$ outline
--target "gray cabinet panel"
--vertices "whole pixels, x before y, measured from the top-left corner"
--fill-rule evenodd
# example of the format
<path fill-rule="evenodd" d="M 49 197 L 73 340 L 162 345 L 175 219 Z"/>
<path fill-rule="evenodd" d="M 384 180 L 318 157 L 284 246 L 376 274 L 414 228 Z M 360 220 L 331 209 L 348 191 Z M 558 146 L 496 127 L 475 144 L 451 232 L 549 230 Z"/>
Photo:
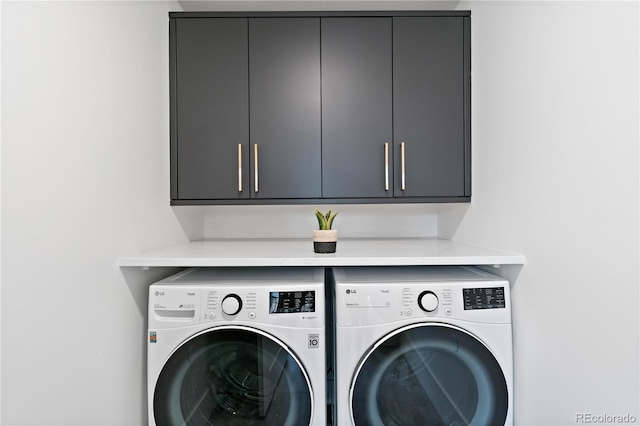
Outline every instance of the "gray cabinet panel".
<path fill-rule="evenodd" d="M 400 11 L 394 12 L 234 12 L 170 13 L 171 189 L 172 204 L 245 204 L 434 202 L 469 201 L 471 193 L 470 74 L 470 12 L 427 11 L 423 12 Z M 390 146 L 385 164 L 385 143 Z M 404 142 L 404 157 L 400 148 Z"/>
<path fill-rule="evenodd" d="M 249 25 L 250 134 L 253 154 L 254 146 L 258 145 L 258 188 L 256 192 L 254 175 L 256 162 L 252 157 L 252 197 L 257 198 L 321 198 L 320 56 L 320 39 L 319 18 L 250 18 Z"/>
<path fill-rule="evenodd" d="M 173 93 L 172 118 L 176 132 L 174 136 L 180 142 L 173 144 L 172 160 L 174 164 L 173 184 L 177 189 L 177 199 L 229 199 L 248 198 L 250 193 L 248 185 L 248 152 L 249 132 L 247 19 L 215 19 L 176 19 L 174 30 L 175 51 L 173 52 L 175 93 Z M 238 147 L 239 143 L 242 147 L 243 190 L 239 191 Z"/>
<path fill-rule="evenodd" d="M 379 17 L 339 17 L 322 19 L 322 145 L 323 167 L 323 197 L 330 198 L 393 197 L 392 175 L 393 158 L 392 141 L 392 71 L 391 18 Z M 388 189 L 385 184 L 385 142 L 388 146 Z"/>
<path fill-rule="evenodd" d="M 465 173 L 469 163 L 465 156 L 465 90 L 463 17 L 394 17 L 393 49 L 394 71 L 394 117 L 395 197 L 465 197 Z M 402 165 L 400 147 L 405 142 L 405 190 L 401 189 Z"/>

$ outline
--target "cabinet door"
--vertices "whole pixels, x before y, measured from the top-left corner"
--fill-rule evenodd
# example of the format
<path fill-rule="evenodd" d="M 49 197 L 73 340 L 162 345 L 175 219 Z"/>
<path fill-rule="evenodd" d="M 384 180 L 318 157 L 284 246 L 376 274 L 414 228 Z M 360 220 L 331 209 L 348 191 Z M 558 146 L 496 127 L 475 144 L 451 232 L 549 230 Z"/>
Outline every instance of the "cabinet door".
<path fill-rule="evenodd" d="M 465 144 L 466 137 L 465 96 L 465 61 L 464 24 L 462 17 L 393 17 L 394 103 L 394 140 L 395 168 L 394 191 L 396 197 L 460 197 L 471 194 L 465 194 L 465 178 L 469 165 Z M 404 142 L 404 156 L 401 150 Z"/>
<path fill-rule="evenodd" d="M 392 68 L 391 17 L 337 17 L 322 19 L 322 115 L 323 197 L 328 198 L 368 198 L 393 197 L 392 169 L 393 165 L 392 132 Z M 387 144 L 387 156 L 385 156 L 385 144 Z"/>
<path fill-rule="evenodd" d="M 248 185 L 249 145 L 248 57 L 247 18 L 219 19 L 176 19 L 172 24 L 172 83 L 172 151 L 172 198 L 184 200 L 219 199 L 235 199 L 248 198 L 250 193 Z"/>
<path fill-rule="evenodd" d="M 320 57 L 320 37 L 319 18 L 250 18 L 249 23 L 250 131 L 252 156 L 251 166 L 252 196 L 256 198 L 281 199 L 286 198 L 321 198 Z"/>

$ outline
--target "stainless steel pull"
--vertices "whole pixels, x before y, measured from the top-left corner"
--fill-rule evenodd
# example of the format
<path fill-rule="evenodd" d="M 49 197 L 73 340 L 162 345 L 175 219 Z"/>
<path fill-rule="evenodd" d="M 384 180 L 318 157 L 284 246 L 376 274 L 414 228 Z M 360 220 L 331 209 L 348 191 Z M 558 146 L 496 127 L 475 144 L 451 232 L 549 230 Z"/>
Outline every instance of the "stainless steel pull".
<path fill-rule="evenodd" d="M 406 188 L 406 184 L 405 175 L 406 177 L 405 170 L 405 144 L 403 141 L 401 144 L 401 189 L 403 192 Z"/>
<path fill-rule="evenodd" d="M 385 143 L 384 146 L 384 160 L 385 180 L 385 191 L 389 191 L 389 143 Z"/>
<path fill-rule="evenodd" d="M 239 192 L 243 192 L 242 171 L 242 144 L 238 144 L 238 152 L 237 156 L 238 160 L 238 190 Z"/>
<path fill-rule="evenodd" d="M 258 157 L 258 144 L 254 144 L 254 191 L 257 193 L 259 190 L 259 185 L 258 178 L 259 174 L 258 167 L 259 162 Z"/>

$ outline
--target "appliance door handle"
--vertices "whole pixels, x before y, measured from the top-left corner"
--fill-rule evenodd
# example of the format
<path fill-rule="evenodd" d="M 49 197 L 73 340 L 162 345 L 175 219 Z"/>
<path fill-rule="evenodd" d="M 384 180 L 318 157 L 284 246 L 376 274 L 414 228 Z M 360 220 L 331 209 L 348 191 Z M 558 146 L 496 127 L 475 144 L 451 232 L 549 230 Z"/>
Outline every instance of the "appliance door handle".
<path fill-rule="evenodd" d="M 258 177 L 259 175 L 259 171 L 258 166 L 259 168 L 258 149 L 258 144 L 254 144 L 254 191 L 255 193 L 259 192 L 259 181 Z"/>
<path fill-rule="evenodd" d="M 384 163 L 385 183 L 385 191 L 389 191 L 389 143 L 385 143 L 384 146 Z"/>
<path fill-rule="evenodd" d="M 242 144 L 238 144 L 238 151 L 237 155 L 238 163 L 238 192 L 243 192 L 242 170 Z"/>
<path fill-rule="evenodd" d="M 406 190 L 406 183 L 405 162 L 405 144 L 403 141 L 401 144 L 401 189 L 402 191 Z"/>

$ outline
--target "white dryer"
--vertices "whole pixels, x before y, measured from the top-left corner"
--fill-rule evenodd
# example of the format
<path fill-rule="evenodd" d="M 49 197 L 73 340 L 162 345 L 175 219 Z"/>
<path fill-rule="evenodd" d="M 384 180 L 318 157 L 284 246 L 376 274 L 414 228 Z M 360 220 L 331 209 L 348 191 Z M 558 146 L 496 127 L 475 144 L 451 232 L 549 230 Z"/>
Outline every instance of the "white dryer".
<path fill-rule="evenodd" d="M 338 425 L 482 425 L 513 424 L 513 372 L 511 311 L 509 283 L 505 280 L 471 267 L 437 267 L 335 268 L 336 373 L 335 384 Z"/>
<path fill-rule="evenodd" d="M 149 286 L 148 360 L 148 403 L 149 425 L 211 425 L 326 426 L 326 370 L 324 268 L 193 268 Z"/>

